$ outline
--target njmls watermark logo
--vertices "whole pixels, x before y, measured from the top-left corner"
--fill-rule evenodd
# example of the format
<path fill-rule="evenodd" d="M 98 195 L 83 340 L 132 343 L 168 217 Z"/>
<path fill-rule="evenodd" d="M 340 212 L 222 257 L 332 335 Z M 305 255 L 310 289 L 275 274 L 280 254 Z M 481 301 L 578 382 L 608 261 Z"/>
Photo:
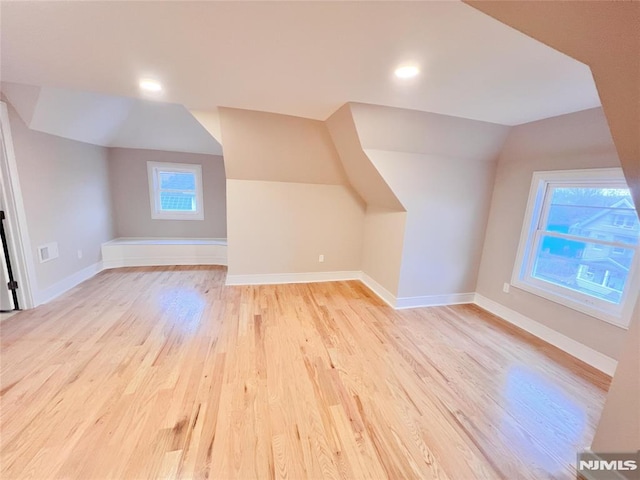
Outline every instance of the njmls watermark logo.
<path fill-rule="evenodd" d="M 587 480 L 640 480 L 640 451 L 635 453 L 602 453 L 586 451 L 577 454 L 577 470 L 579 478 Z"/>

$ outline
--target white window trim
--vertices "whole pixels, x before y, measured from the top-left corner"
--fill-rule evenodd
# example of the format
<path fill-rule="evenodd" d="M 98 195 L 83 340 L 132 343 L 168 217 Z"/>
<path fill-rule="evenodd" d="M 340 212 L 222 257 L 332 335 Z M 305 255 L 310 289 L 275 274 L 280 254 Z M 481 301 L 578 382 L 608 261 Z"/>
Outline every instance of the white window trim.
<path fill-rule="evenodd" d="M 511 280 L 511 284 L 517 288 L 599 319 L 624 329 L 628 329 L 634 305 L 640 289 L 640 247 L 636 249 L 625 290 L 619 306 L 578 292 L 573 293 L 570 289 L 525 276 L 531 269 L 531 262 L 535 259 L 531 252 L 535 251 L 537 223 L 532 220 L 544 217 L 543 207 L 546 188 L 549 183 L 571 184 L 577 186 L 586 183 L 596 182 L 601 183 L 611 183 L 613 188 L 623 182 L 624 188 L 628 188 L 622 170 L 618 168 L 598 168 L 600 169 L 547 171 L 534 172 L 531 185 L 516 258 Z M 530 261 L 525 266 L 525 259 Z"/>
<path fill-rule="evenodd" d="M 203 190 L 202 181 L 202 166 L 198 164 L 189 164 L 158 162 L 147 162 L 147 167 L 149 186 L 149 192 L 151 212 L 152 219 L 165 220 L 204 220 Z M 196 194 L 196 206 L 197 208 L 195 212 L 169 212 L 160 210 L 160 197 L 157 193 L 159 182 L 158 171 L 171 171 L 189 173 L 195 174 Z"/>

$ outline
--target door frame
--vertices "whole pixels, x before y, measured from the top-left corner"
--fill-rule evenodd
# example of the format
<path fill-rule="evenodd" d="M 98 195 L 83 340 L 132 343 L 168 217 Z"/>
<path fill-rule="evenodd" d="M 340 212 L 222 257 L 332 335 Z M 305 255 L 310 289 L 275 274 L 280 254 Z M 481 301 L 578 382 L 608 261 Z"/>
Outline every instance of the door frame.
<path fill-rule="evenodd" d="M 35 267 L 27 225 L 27 219 L 19 179 L 18 171 L 9 120 L 8 105 L 0 100 L 0 147 L 2 151 L 0 157 L 0 178 L 1 190 L 6 213 L 5 226 L 11 256 L 13 261 L 12 265 L 15 279 L 19 286 L 17 291 L 19 303 L 22 310 L 35 307 L 34 297 Z"/>

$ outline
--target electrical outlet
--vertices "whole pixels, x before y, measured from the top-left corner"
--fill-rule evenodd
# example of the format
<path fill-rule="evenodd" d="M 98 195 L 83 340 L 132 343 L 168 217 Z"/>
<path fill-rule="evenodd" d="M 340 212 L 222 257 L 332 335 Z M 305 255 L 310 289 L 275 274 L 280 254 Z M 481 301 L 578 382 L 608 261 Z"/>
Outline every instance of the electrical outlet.
<path fill-rule="evenodd" d="M 505 293 L 509 293 L 510 289 L 510 284 L 508 283 L 504 283 L 503 286 L 503 292 Z"/>
<path fill-rule="evenodd" d="M 320 254 L 318 260 L 319 263 L 323 263 L 324 261 L 324 255 L 322 254 Z"/>
<path fill-rule="evenodd" d="M 83 251 L 79 249 L 78 251 L 77 249 L 77 257 L 78 259 L 82 259 L 83 257 Z"/>

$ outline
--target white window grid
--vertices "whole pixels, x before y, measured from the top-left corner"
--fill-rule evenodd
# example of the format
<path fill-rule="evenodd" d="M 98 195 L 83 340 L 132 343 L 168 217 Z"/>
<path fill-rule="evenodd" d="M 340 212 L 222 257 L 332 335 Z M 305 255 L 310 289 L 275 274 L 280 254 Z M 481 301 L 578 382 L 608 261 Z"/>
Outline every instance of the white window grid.
<path fill-rule="evenodd" d="M 544 230 L 552 203 L 548 199 L 551 188 L 628 188 L 621 169 L 603 169 L 575 170 L 535 172 L 533 178 L 519 246 L 511 282 L 513 286 L 623 328 L 628 328 L 632 308 L 640 288 L 638 277 L 640 250 L 637 244 L 629 244 L 613 240 L 592 238 L 566 233 Z M 543 236 L 560 238 L 572 241 L 585 242 L 603 248 L 630 249 L 634 251 L 634 259 L 619 304 L 617 305 L 570 288 L 544 281 L 533 276 L 533 270 L 538 249 Z"/>
<path fill-rule="evenodd" d="M 151 218 L 159 220 L 204 220 L 203 190 L 202 183 L 202 166 L 197 164 L 189 164 L 158 162 L 147 162 L 151 213 Z M 161 192 L 195 193 L 195 210 L 191 211 L 167 210 L 163 209 L 161 203 Z M 160 173 L 189 173 L 195 175 L 195 190 L 184 190 L 162 189 L 160 186 Z"/>

